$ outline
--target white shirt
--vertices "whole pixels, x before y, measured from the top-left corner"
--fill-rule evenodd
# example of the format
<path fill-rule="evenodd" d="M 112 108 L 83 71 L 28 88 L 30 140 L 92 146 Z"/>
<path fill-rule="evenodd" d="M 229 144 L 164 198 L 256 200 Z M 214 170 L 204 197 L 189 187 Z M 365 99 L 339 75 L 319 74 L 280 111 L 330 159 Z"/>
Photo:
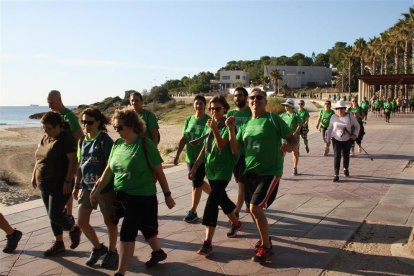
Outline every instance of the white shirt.
<path fill-rule="evenodd" d="M 327 130 L 327 141 L 329 141 L 333 138 L 338 141 L 347 141 L 351 139 L 351 135 L 355 135 L 358 137 L 360 129 L 360 126 L 354 115 L 347 112 L 344 117 L 340 117 L 335 114 L 331 117 L 328 129 Z M 354 131 L 351 133 L 352 126 L 354 127 Z"/>

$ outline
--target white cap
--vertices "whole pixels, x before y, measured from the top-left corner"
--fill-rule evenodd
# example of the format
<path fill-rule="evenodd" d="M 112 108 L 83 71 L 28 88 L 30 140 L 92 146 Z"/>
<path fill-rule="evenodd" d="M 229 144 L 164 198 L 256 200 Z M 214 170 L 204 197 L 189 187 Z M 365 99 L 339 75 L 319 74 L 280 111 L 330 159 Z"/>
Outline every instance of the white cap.
<path fill-rule="evenodd" d="M 293 107 L 291 108 L 294 108 L 294 103 L 295 103 L 293 99 L 287 99 L 284 104 L 283 102 L 281 105 Z"/>
<path fill-rule="evenodd" d="M 342 100 L 338 100 L 340 101 L 337 101 L 335 107 L 334 107 L 335 109 L 342 108 L 346 108 L 347 106 L 345 101 Z"/>

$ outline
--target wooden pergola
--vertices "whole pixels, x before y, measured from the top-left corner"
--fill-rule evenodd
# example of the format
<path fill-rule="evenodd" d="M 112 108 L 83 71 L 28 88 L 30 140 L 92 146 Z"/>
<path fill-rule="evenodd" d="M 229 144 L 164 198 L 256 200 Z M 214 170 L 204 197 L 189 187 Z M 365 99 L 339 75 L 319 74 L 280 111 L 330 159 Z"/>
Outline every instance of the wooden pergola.
<path fill-rule="evenodd" d="M 370 90 L 370 86 L 375 85 L 414 85 L 414 74 L 396 74 L 394 75 L 366 75 L 360 76 L 359 80 L 358 93 L 359 99 L 363 99 L 363 97 L 371 98 L 374 92 Z"/>

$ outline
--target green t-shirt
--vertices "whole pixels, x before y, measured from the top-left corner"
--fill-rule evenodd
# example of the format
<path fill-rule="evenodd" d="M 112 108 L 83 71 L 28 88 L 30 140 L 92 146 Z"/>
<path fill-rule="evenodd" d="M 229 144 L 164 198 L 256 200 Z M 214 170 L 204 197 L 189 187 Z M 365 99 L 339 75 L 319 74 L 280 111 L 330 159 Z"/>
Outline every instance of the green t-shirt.
<path fill-rule="evenodd" d="M 355 117 L 358 121 L 362 121 L 363 120 L 363 116 L 362 112 L 363 112 L 362 108 L 358 106 L 359 107 L 349 107 L 347 111 L 348 112 L 349 112 L 353 113 Z"/>
<path fill-rule="evenodd" d="M 189 142 L 202 136 L 204 131 L 207 120 L 211 118 L 207 114 L 202 118 L 198 119 L 193 115 L 186 118 L 183 129 L 183 134 L 185 138 L 186 144 L 186 152 L 185 161 L 190 164 L 194 164 L 203 146 L 203 141 L 198 144 L 194 145 L 190 145 Z"/>
<path fill-rule="evenodd" d="M 384 110 L 387 114 L 388 113 L 392 112 L 393 107 L 392 104 L 393 103 L 385 102 L 384 105 Z"/>
<path fill-rule="evenodd" d="M 114 174 L 114 191 L 123 191 L 130 195 L 135 195 L 148 196 L 156 194 L 155 181 L 152 168 L 162 163 L 163 161 L 158 150 L 151 139 L 146 138 L 146 143 L 148 162 L 147 161 L 144 153 L 143 142 L 143 137 L 138 137 L 133 144 L 126 144 L 123 139 L 118 139 L 114 144 L 111 151 L 109 159 L 109 164 L 111 169 Z"/>
<path fill-rule="evenodd" d="M 327 129 L 329 125 L 331 117 L 335 112 L 331 109 L 327 110 L 326 109 L 322 109 L 319 113 L 320 122 L 320 126 L 325 129 Z"/>
<path fill-rule="evenodd" d="M 392 106 L 393 108 L 397 107 L 397 101 L 394 99 L 392 102 Z M 385 103 L 384 102 L 384 104 L 385 104 Z"/>
<path fill-rule="evenodd" d="M 304 108 L 305 109 L 298 109 L 297 112 L 298 115 L 300 120 L 302 123 L 303 124 L 305 124 L 306 120 L 306 119 L 310 117 L 308 110 Z"/>
<path fill-rule="evenodd" d="M 295 132 L 299 124 L 302 124 L 302 122 L 300 118 L 296 112 L 294 111 L 291 113 L 285 112 L 281 114 L 281 118 L 283 119 L 290 129 L 291 133 Z M 299 142 L 300 136 L 300 135 L 298 132 L 295 136 L 295 137 Z"/>
<path fill-rule="evenodd" d="M 370 105 L 368 100 L 363 101 L 365 100 L 363 100 L 361 103 L 361 108 L 364 112 L 365 111 L 369 110 L 369 105 Z"/>
<path fill-rule="evenodd" d="M 222 180 L 229 181 L 231 180 L 233 168 L 237 157 L 231 153 L 230 142 L 221 150 L 218 149 L 215 139 L 213 135 L 212 142 L 212 146 L 210 151 L 205 150 L 205 166 L 206 178 L 210 180 Z M 220 135 L 224 139 L 228 139 L 229 135 L 227 127 L 224 124 L 219 130 Z M 206 125 L 204 133 L 206 134 L 211 132 L 210 127 Z M 207 137 L 203 144 L 207 144 Z"/>
<path fill-rule="evenodd" d="M 283 172 L 283 157 L 281 149 L 281 139 L 291 133 L 291 131 L 287 124 L 277 115 L 273 113 L 266 112 L 257 118 L 253 118 L 240 127 L 237 137 L 238 142 L 243 145 L 245 152 L 246 168 L 245 172 L 251 172 L 262 176 L 267 175 L 278 176 L 282 176 Z"/>
<path fill-rule="evenodd" d="M 152 130 L 157 129 L 158 131 L 159 127 L 155 114 L 150 111 L 143 109 L 141 113 L 139 114 L 141 118 L 142 119 L 143 119 L 146 125 L 146 130 L 145 134 L 148 138 L 152 139 L 151 134 L 150 134 Z"/>
<path fill-rule="evenodd" d="M 68 122 L 70 129 L 71 133 L 73 134 L 79 129 L 81 129 L 78 118 L 72 111 L 66 108 L 64 108 L 66 109 L 62 112 L 60 114 L 63 120 L 64 121 Z"/>
<path fill-rule="evenodd" d="M 414 106 L 414 99 L 410 99 L 409 102 L 410 106 Z"/>
<path fill-rule="evenodd" d="M 247 108 L 243 111 L 239 111 L 235 109 L 228 111 L 226 117 L 234 116 L 236 120 L 236 129 L 239 129 L 241 125 L 246 123 L 247 121 L 251 119 L 252 115 L 251 110 L 250 108 Z M 244 156 L 244 150 L 243 148 L 240 152 L 240 156 Z"/>
<path fill-rule="evenodd" d="M 379 99 L 375 100 L 373 104 L 375 109 L 379 109 L 381 106 L 381 104 L 379 100 L 377 100 Z"/>

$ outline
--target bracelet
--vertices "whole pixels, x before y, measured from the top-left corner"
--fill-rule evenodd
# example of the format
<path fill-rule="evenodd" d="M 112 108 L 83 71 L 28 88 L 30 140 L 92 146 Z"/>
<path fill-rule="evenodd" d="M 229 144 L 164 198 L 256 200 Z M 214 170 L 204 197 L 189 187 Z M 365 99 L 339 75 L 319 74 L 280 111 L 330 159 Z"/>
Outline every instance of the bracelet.
<path fill-rule="evenodd" d="M 168 197 L 171 196 L 171 191 L 167 191 L 169 192 L 164 192 L 164 197 Z"/>

